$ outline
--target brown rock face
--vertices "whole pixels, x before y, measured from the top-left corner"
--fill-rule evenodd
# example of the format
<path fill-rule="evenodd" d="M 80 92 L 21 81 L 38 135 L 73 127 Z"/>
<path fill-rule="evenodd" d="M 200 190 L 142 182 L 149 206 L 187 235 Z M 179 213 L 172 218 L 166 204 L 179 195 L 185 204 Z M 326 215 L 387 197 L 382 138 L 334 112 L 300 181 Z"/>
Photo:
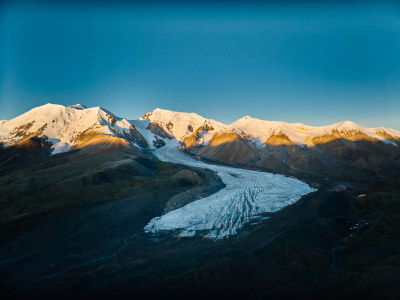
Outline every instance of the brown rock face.
<path fill-rule="evenodd" d="M 27 136 L 27 132 L 28 133 L 30 128 L 32 127 L 35 122 L 36 121 L 32 121 L 32 122 L 18 126 L 16 129 L 11 132 L 10 131 L 10 135 L 14 135 L 16 137 L 23 137 Z"/>
<path fill-rule="evenodd" d="M 159 147 L 165 146 L 165 141 L 157 136 L 153 136 L 155 137 L 155 140 L 153 140 L 153 145 L 157 148 L 161 148 Z"/>
<path fill-rule="evenodd" d="M 202 138 L 205 131 L 203 126 L 202 126 L 198 128 L 197 129 L 185 142 L 185 147 L 188 148 L 195 147 L 199 145 L 199 142 L 201 138 Z M 193 127 L 189 125 L 192 129 L 193 131 Z"/>
<path fill-rule="evenodd" d="M 43 132 L 47 126 L 47 123 L 35 131 L 29 131 L 35 122 L 36 121 L 32 121 L 32 122 L 25 124 L 21 125 L 16 128 L 11 132 L 10 131 L 11 140 L 9 141 L 9 145 L 13 145 L 17 146 L 21 144 L 25 143 L 25 147 L 27 144 L 29 144 L 29 140 L 36 137 L 44 138 L 48 138 L 47 137 L 43 135 Z"/>
<path fill-rule="evenodd" d="M 107 115 L 109 122 L 112 124 L 110 125 L 114 125 L 116 123 L 116 119 L 111 115 L 106 113 L 106 117 Z"/>
<path fill-rule="evenodd" d="M 76 140 L 76 143 L 73 148 L 78 149 L 85 148 L 86 151 L 90 150 L 94 150 L 95 152 L 102 151 L 110 151 L 121 148 L 128 147 L 131 145 L 127 141 L 122 138 L 109 135 L 106 135 L 92 131 L 87 130 L 79 135 Z"/>
<path fill-rule="evenodd" d="M 151 131 L 153 133 L 164 138 L 172 139 L 170 138 L 172 138 L 170 134 L 169 134 L 162 128 L 161 124 L 160 124 L 156 122 L 150 122 L 146 128 L 147 129 Z"/>
<path fill-rule="evenodd" d="M 378 135 L 383 138 L 390 141 L 396 142 L 396 144 L 400 146 L 400 140 L 396 138 L 384 131 L 377 131 L 377 135 Z"/>
<path fill-rule="evenodd" d="M 40 136 L 34 136 L 26 139 L 22 142 L 17 145 L 17 148 L 23 149 L 27 151 L 39 151 L 46 150 L 50 149 L 50 148 L 52 144 L 48 141 L 46 136 L 38 137 Z"/>
<path fill-rule="evenodd" d="M 282 145 L 292 145 L 296 144 L 292 141 L 290 139 L 287 135 L 281 132 L 280 132 L 277 134 L 271 135 L 267 140 L 265 143 L 265 144 L 270 145 L 275 145 L 273 146 Z"/>
<path fill-rule="evenodd" d="M 172 122 L 170 122 L 165 126 L 170 130 L 172 130 L 173 126 L 174 126 Z"/>
<path fill-rule="evenodd" d="M 340 131 L 333 129 L 331 133 L 312 138 L 311 141 L 314 144 L 323 144 L 332 142 L 339 139 L 343 139 L 351 141 L 372 141 L 377 142 L 378 140 L 368 136 L 360 131 L 359 130 L 349 131 Z"/>
<path fill-rule="evenodd" d="M 190 137 L 186 139 L 185 143 L 185 147 L 188 148 L 199 146 L 199 142 L 206 132 L 214 130 L 214 128 L 209 124 L 205 122 L 203 125 L 204 126 L 199 127 Z M 193 128 L 190 124 L 187 129 L 191 132 L 193 132 Z"/>
<path fill-rule="evenodd" d="M 219 145 L 229 143 L 239 139 L 239 137 L 236 133 L 232 132 L 227 132 L 229 133 L 216 133 L 212 138 L 210 142 L 210 146 L 214 147 Z"/>
<path fill-rule="evenodd" d="M 138 145 L 139 147 L 144 148 L 148 148 L 148 144 L 146 140 L 143 136 L 135 127 L 135 126 L 132 125 L 131 124 L 129 133 L 124 132 L 124 138 L 132 143 L 134 143 Z"/>
<path fill-rule="evenodd" d="M 193 147 L 198 146 L 199 141 L 202 137 L 202 135 L 203 127 L 199 127 L 196 131 L 196 132 L 191 135 L 185 142 L 185 146 L 186 148 L 190 148 Z"/>
<path fill-rule="evenodd" d="M 257 153 L 252 149 L 252 145 L 249 141 L 242 138 L 234 132 L 227 132 L 225 133 L 216 133 L 211 140 L 209 144 L 205 146 L 198 149 L 191 149 L 190 151 L 195 153 L 200 156 L 213 161 L 221 162 L 236 163 L 241 165 L 249 163 L 257 157 Z"/>
<path fill-rule="evenodd" d="M 202 146 L 195 143 L 195 133 L 186 143 L 192 147 L 187 147 L 187 151 L 208 160 L 239 166 L 264 169 L 299 177 L 337 178 L 358 181 L 374 180 L 378 178 L 385 177 L 395 178 L 400 174 L 400 147 L 390 144 L 386 144 L 381 141 L 370 137 L 358 131 L 340 131 L 334 130 L 328 134 L 310 139 L 306 141 L 308 145 L 298 145 L 291 141 L 286 134 L 280 133 L 272 135 L 266 142 L 264 147 L 255 146 L 250 139 L 239 135 L 233 132 L 216 133 L 208 145 Z"/>
<path fill-rule="evenodd" d="M 152 112 L 150 112 L 145 114 L 140 118 L 143 120 L 144 120 L 151 116 L 152 114 Z"/>

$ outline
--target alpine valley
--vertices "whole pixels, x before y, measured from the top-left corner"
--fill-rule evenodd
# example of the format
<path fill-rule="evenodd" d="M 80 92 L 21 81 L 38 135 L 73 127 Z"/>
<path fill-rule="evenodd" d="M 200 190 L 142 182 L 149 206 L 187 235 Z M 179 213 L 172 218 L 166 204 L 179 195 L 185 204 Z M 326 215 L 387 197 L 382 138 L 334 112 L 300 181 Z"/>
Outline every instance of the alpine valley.
<path fill-rule="evenodd" d="M 48 104 L 35 108 L 11 120 L 0 121 L 0 276 L 2 292 L 8 297 L 22 298 L 36 296 L 43 298 L 77 297 L 84 298 L 146 297 L 177 298 L 310 298 L 369 297 L 398 298 L 400 291 L 396 282 L 399 277 L 400 247 L 400 131 L 382 127 L 370 128 L 348 121 L 317 127 L 303 124 L 261 120 L 246 116 L 228 125 L 193 113 L 176 112 L 157 108 L 136 120 L 124 119 L 101 107 L 87 108 L 80 104 L 69 106 Z"/>

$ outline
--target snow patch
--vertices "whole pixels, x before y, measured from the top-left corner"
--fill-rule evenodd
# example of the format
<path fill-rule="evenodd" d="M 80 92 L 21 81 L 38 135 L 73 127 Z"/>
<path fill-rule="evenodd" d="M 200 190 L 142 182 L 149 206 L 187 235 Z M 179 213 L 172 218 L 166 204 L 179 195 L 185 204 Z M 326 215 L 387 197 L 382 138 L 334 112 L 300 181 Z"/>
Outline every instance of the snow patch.
<path fill-rule="evenodd" d="M 62 142 L 60 142 L 52 146 L 53 151 L 52 149 L 51 155 L 53 155 L 69 151 L 71 148 L 71 147 L 68 143 Z"/>

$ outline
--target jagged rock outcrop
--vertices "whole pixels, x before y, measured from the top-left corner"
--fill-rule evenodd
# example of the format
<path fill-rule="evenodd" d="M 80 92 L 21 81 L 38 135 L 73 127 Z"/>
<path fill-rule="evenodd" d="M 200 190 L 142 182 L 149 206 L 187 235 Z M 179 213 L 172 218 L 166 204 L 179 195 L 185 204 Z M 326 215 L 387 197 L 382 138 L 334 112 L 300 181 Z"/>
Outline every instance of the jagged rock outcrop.
<path fill-rule="evenodd" d="M 148 148 L 148 143 L 141 133 L 138 131 L 134 125 L 131 125 L 129 128 L 129 132 L 125 132 L 124 130 L 124 138 L 131 142 L 137 145 L 142 148 Z"/>
<path fill-rule="evenodd" d="M 165 141 L 162 139 L 156 136 L 154 136 L 155 140 L 154 138 L 153 143 L 154 147 L 159 148 L 165 146 Z"/>
<path fill-rule="evenodd" d="M 172 138 L 171 135 L 166 132 L 159 123 L 156 122 L 152 123 L 150 122 L 146 128 L 146 129 L 150 131 L 156 135 L 160 136 L 161 137 L 170 139 Z"/>
<path fill-rule="evenodd" d="M 231 132 L 223 132 L 214 134 L 211 140 L 207 145 L 200 147 L 192 147 L 186 148 L 188 151 L 206 159 L 212 161 L 229 163 L 233 164 L 237 163 L 237 164 L 242 166 L 251 162 L 255 160 L 257 156 L 257 152 L 250 140 L 244 138 L 234 132 L 230 131 Z"/>
<path fill-rule="evenodd" d="M 276 146 L 279 145 L 292 145 L 296 144 L 292 141 L 290 139 L 287 135 L 281 132 L 277 133 L 279 134 L 274 134 L 269 137 L 265 143 L 265 144 L 270 145 Z"/>

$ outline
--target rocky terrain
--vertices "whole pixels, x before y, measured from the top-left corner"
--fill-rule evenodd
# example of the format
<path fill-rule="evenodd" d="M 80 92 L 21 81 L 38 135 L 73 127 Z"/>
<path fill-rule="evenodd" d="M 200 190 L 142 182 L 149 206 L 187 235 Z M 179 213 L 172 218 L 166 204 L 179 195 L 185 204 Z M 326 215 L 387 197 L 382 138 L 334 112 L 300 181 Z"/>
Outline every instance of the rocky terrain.
<path fill-rule="evenodd" d="M 102 108 L 86 108 L 82 105 L 66 106 L 48 104 L 32 110 L 12 120 L 0 122 L 0 287 L 6 297 L 23 298 L 35 296 L 43 298 L 68 297 L 91 298 L 139 297 L 144 298 L 290 298 L 375 298 L 398 299 L 400 292 L 397 283 L 400 254 L 399 236 L 400 220 L 400 132 L 386 128 L 367 128 L 348 121 L 320 127 L 259 120 L 247 116 L 228 125 L 190 113 L 182 113 L 157 109 L 136 120 L 123 119 Z M 295 193 L 295 187 L 307 189 L 291 198 L 286 193 Z M 172 217 L 178 217 L 174 223 L 165 222 Z"/>
<path fill-rule="evenodd" d="M 255 119 L 247 116 L 229 125 L 222 124 L 213 120 L 208 120 L 197 115 L 194 117 L 190 114 L 173 112 L 158 109 L 142 117 L 156 125 L 167 134 L 181 141 L 186 151 L 207 161 L 227 164 L 241 167 L 258 169 L 292 175 L 302 178 L 329 178 L 338 180 L 359 181 L 368 181 L 377 178 L 394 178 L 400 173 L 400 132 L 395 130 L 381 127 L 375 128 L 369 128 L 347 121 L 325 126 L 313 127 L 298 123 L 288 123 Z M 188 126 L 194 130 L 189 131 Z"/>
<path fill-rule="evenodd" d="M 107 143 L 132 146 L 141 149 L 155 149 L 163 146 L 172 139 L 179 141 L 186 152 L 208 161 L 292 175 L 302 178 L 330 178 L 338 180 L 358 181 L 363 180 L 367 181 L 377 178 L 394 178 L 400 171 L 400 131 L 381 127 L 369 128 L 347 121 L 320 127 L 313 127 L 298 123 L 288 123 L 273 121 L 264 121 L 246 116 L 229 125 L 205 118 L 193 113 L 184 113 L 158 109 L 144 115 L 141 119 L 129 121 L 119 117 L 100 107 L 88 109 L 81 105 L 66 107 L 59 105 L 48 104 L 32 110 L 10 121 L 3 121 L 0 130 L 0 143 L 6 146 L 19 145 L 28 142 L 32 138 L 39 138 L 51 144 L 52 154 L 99 143 Z"/>

